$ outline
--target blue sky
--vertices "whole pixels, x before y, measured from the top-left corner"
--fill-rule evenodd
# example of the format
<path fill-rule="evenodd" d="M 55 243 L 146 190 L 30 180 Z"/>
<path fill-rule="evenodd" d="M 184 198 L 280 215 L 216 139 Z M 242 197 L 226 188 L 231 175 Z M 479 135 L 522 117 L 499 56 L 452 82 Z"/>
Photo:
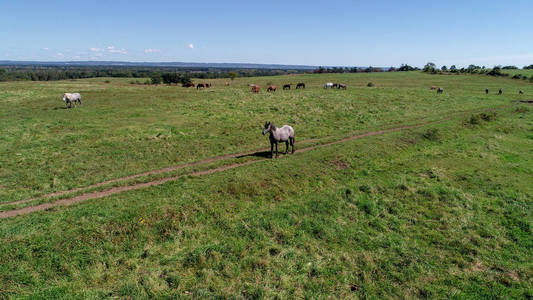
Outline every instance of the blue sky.
<path fill-rule="evenodd" d="M 421 66 L 430 61 L 440 65 L 467 65 L 471 63 L 488 66 L 513 64 L 520 66 L 533 64 L 533 29 L 531 25 L 532 0 L 482 1 L 378 1 L 185 1 L 124 1 L 120 0 L 60 1 L 0 0 L 0 60 L 34 60 L 53 61 L 76 60 L 228 62 L 361 66 L 396 66 L 404 63 Z"/>

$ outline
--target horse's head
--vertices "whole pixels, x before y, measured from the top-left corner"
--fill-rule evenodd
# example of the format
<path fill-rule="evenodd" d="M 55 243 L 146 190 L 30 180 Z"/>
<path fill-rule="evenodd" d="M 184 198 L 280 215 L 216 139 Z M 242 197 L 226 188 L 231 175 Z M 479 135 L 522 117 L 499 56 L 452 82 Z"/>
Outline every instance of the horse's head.
<path fill-rule="evenodd" d="M 65 92 L 62 97 L 62 100 L 65 101 L 66 101 L 67 96 Z"/>
<path fill-rule="evenodd" d="M 270 122 L 266 122 L 264 126 L 264 128 L 262 134 L 264 135 L 268 133 L 269 131 L 270 133 L 271 128 L 271 124 Z"/>

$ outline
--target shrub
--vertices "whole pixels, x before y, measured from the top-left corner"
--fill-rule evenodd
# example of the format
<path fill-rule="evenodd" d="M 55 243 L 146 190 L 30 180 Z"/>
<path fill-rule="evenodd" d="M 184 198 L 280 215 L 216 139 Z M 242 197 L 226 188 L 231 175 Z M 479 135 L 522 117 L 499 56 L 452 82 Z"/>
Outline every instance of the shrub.
<path fill-rule="evenodd" d="M 373 87 L 375 85 L 371 82 L 370 82 L 366 85 L 369 87 Z"/>
<path fill-rule="evenodd" d="M 472 115 L 468 121 L 469 124 L 473 125 L 477 125 L 481 123 L 481 119 L 480 119 L 479 115 Z"/>
<path fill-rule="evenodd" d="M 489 113 L 480 113 L 479 115 L 482 120 L 489 122 L 495 119 L 496 117 L 496 112 L 493 112 Z"/>
<path fill-rule="evenodd" d="M 428 140 L 433 141 L 439 141 L 441 140 L 441 136 L 439 130 L 436 128 L 430 128 L 432 129 L 428 129 L 424 134 L 423 132 L 423 137 Z"/>
<path fill-rule="evenodd" d="M 105 80 L 104 83 L 110 83 L 110 80 Z"/>

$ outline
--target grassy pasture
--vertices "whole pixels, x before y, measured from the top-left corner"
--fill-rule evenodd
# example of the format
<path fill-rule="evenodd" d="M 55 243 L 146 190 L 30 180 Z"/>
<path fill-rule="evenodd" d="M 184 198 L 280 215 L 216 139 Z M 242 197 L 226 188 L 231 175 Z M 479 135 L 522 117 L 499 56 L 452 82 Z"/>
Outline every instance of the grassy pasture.
<path fill-rule="evenodd" d="M 131 85 L 128 80 L 102 79 L 42 83 L 14 82 L 0 84 L 0 139 L 0 195 L 2 203 L 184 162 L 269 146 L 259 130 L 265 120 L 294 124 L 298 140 L 329 136 L 339 137 L 396 124 L 410 124 L 452 116 L 449 120 L 428 126 L 369 137 L 200 177 L 187 177 L 155 187 L 123 193 L 71 206 L 0 221 L 0 262 L 0 283 L 0 297 L 59 298 L 263 298 L 533 298 L 533 185 L 533 106 L 512 104 L 512 100 L 533 98 L 533 85 L 525 82 L 486 76 L 429 75 L 411 72 L 407 73 L 306 75 L 236 79 L 229 88 L 216 79 L 212 90 L 198 91 L 179 87 Z M 252 95 L 245 84 L 276 84 L 305 82 L 309 89 Z M 78 90 L 84 95 L 84 106 L 70 110 L 62 109 L 59 97 L 64 90 Z M 348 91 L 322 90 L 325 81 L 348 83 Z M 496 116 L 476 113 L 454 114 L 459 111 L 497 108 Z M 507 91 L 503 96 L 483 94 L 485 88 Z M 445 88 L 443 96 L 428 89 L 434 84 Z M 525 95 L 510 92 L 524 89 Z M 376 87 L 365 87 L 371 81 Z"/>
<path fill-rule="evenodd" d="M 495 90 L 501 87 L 511 95 L 513 90 L 523 89 L 526 93 L 522 98 L 533 95 L 533 86 L 529 83 L 475 76 L 433 76 L 413 72 L 397 73 L 307 75 L 236 79 L 229 88 L 224 86 L 224 80 L 211 80 L 215 87 L 208 90 L 187 89 L 173 86 L 130 85 L 128 79 L 97 79 L 53 82 L 16 82 L 0 83 L 0 129 L 3 133 L 0 137 L 0 202 L 8 202 L 46 193 L 72 188 L 153 169 L 228 153 L 257 149 L 267 144 L 265 138 L 260 135 L 260 127 L 268 119 L 279 125 L 288 123 L 297 128 L 297 140 L 329 136 L 342 136 L 355 131 L 376 128 L 384 125 L 436 118 L 456 111 L 497 106 L 519 98 L 518 95 L 486 96 L 482 93 L 485 87 Z M 60 97 L 64 91 L 80 91 L 83 96 L 84 106 L 66 111 Z M 280 91 L 270 94 L 264 92 L 267 83 L 274 83 L 280 88 L 283 83 L 296 83 L 301 81 L 307 84 L 307 90 Z M 323 90 L 322 85 L 325 81 L 345 82 L 349 87 L 347 91 Z M 261 94 L 252 96 L 247 86 L 248 82 L 263 86 Z M 439 96 L 428 89 L 432 85 L 443 86 L 446 92 Z M 365 86 L 371 81 L 377 86 L 370 88 Z"/>

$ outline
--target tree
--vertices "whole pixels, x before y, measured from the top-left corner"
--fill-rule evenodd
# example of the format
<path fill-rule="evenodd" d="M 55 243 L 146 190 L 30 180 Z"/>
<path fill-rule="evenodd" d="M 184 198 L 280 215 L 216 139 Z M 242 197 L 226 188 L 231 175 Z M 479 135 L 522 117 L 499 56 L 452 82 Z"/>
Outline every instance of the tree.
<path fill-rule="evenodd" d="M 413 67 L 406 64 L 402 64 L 398 69 L 398 71 L 412 71 L 417 69 Z"/>
<path fill-rule="evenodd" d="M 423 71 L 426 72 L 434 72 L 436 67 L 435 63 L 429 62 L 424 66 Z"/>
<path fill-rule="evenodd" d="M 523 69 L 533 69 L 533 64 L 532 64 L 528 66 L 524 66 Z"/>
<path fill-rule="evenodd" d="M 449 71 L 453 73 L 457 72 L 457 69 L 455 65 L 452 65 L 449 70 L 451 70 Z"/>
<path fill-rule="evenodd" d="M 441 67 L 441 71 L 446 72 L 448 70 L 446 66 L 447 65 L 445 65 Z"/>
<path fill-rule="evenodd" d="M 235 72 L 229 72 L 228 75 L 228 76 L 232 81 L 239 75 Z"/>
<path fill-rule="evenodd" d="M 161 74 L 157 73 L 151 76 L 151 83 L 154 84 L 161 84 L 162 80 Z"/>

